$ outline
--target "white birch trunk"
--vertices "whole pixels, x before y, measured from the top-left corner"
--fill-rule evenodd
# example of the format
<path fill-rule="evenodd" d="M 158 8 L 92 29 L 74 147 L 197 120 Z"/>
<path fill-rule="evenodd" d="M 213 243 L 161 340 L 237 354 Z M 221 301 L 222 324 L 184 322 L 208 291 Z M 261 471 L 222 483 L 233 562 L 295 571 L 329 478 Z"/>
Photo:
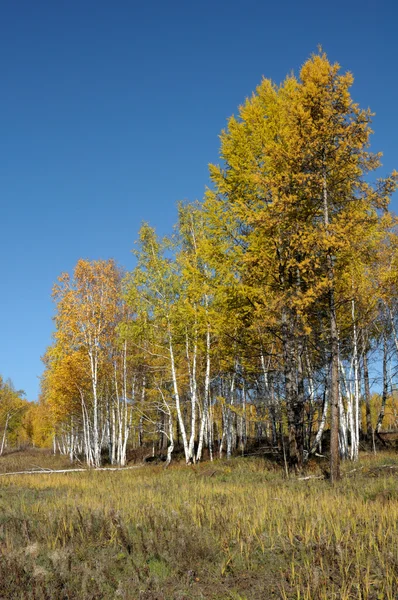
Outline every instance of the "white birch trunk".
<path fill-rule="evenodd" d="M 348 449 L 347 426 L 347 417 L 344 406 L 343 401 L 341 390 L 341 386 L 340 385 L 339 394 L 339 444 L 340 454 L 342 458 L 348 458 Z"/>
<path fill-rule="evenodd" d="M 6 442 L 7 431 L 10 418 L 10 413 L 7 413 L 4 429 L 3 433 L 1 446 L 0 451 L 0 456 L 4 455 L 3 454 Z"/>
<path fill-rule="evenodd" d="M 209 405 L 210 383 L 210 369 L 211 365 L 210 354 L 210 347 L 211 343 L 210 336 L 210 328 L 208 324 L 206 335 L 206 371 L 205 376 L 204 397 L 204 401 L 200 427 L 199 440 L 196 459 L 197 461 L 201 461 L 202 455 L 205 431 L 206 424 L 208 424 L 209 418 Z"/>
<path fill-rule="evenodd" d="M 226 433 L 227 447 L 226 458 L 229 460 L 231 457 L 232 452 L 233 430 L 232 432 L 233 426 L 233 414 L 230 408 L 226 406 Z M 232 379 L 230 389 L 230 405 L 232 406 L 234 403 L 235 379 L 235 372 L 233 372 Z"/>
<path fill-rule="evenodd" d="M 195 338 L 192 361 L 192 371 L 190 367 L 189 342 L 188 335 L 186 335 L 186 349 L 190 381 L 191 403 L 191 429 L 188 447 L 188 458 L 189 462 L 195 462 L 194 446 L 196 425 L 196 415 L 197 393 L 197 381 L 196 377 L 197 363 L 197 340 L 196 323 L 195 326 Z"/>
<path fill-rule="evenodd" d="M 98 364 L 97 350 L 92 348 L 92 345 L 90 344 L 89 352 L 91 372 L 91 379 L 93 395 L 93 421 L 92 425 L 93 433 L 92 437 L 93 453 L 94 466 L 99 467 L 101 466 L 101 457 L 98 422 L 98 392 L 97 388 Z"/>
<path fill-rule="evenodd" d="M 355 318 L 355 304 L 353 299 L 352 302 L 352 310 L 354 351 L 353 355 L 354 371 L 354 396 L 355 400 L 354 405 L 354 416 L 355 438 L 355 444 L 353 454 L 353 459 L 356 460 L 358 459 L 359 449 L 359 421 L 360 417 L 359 408 L 359 374 L 358 357 L 357 334 Z"/>
<path fill-rule="evenodd" d="M 339 361 L 340 369 L 346 393 L 346 401 L 347 405 L 344 423 L 340 423 L 339 431 L 340 445 L 340 451 L 343 452 L 344 450 L 343 438 L 346 437 L 347 451 L 347 455 L 352 461 L 354 458 L 356 443 L 356 433 L 354 417 L 354 407 L 355 397 L 352 388 L 351 381 L 353 373 L 353 365 L 351 362 L 349 378 L 347 380 L 346 371 L 341 361 Z M 339 413 L 341 418 L 344 409 L 342 398 L 340 393 L 339 398 Z M 348 431 L 350 435 L 350 444 L 348 444 Z"/>
<path fill-rule="evenodd" d="M 169 430 L 168 435 L 169 443 L 167 449 L 167 455 L 166 459 L 165 466 L 166 467 L 170 464 L 174 447 L 174 440 L 173 421 L 172 416 L 170 411 L 169 410 L 168 419 Z"/>
<path fill-rule="evenodd" d="M 186 432 L 185 426 L 181 410 L 180 398 L 179 393 L 178 384 L 175 366 L 174 352 L 172 342 L 172 337 L 169 329 L 169 345 L 170 361 L 172 380 L 178 420 L 180 431 L 183 442 L 184 452 L 187 465 L 190 463 L 189 451 L 189 447 Z"/>
<path fill-rule="evenodd" d="M 325 393 L 325 397 L 321 420 L 318 429 L 315 439 L 310 450 L 310 454 L 314 454 L 317 448 L 320 444 L 326 423 L 329 404 L 328 393 Z"/>

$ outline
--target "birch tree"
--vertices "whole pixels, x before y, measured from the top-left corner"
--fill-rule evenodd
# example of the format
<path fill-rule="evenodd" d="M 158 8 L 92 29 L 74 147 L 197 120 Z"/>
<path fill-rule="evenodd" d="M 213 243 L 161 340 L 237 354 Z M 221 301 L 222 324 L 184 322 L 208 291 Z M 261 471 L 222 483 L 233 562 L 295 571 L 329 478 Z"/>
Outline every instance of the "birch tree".
<path fill-rule="evenodd" d="M 92 410 L 88 413 L 86 404 L 82 401 L 84 419 L 87 419 L 86 432 L 90 431 L 91 438 L 90 443 L 93 465 L 97 467 L 101 465 L 101 448 L 102 438 L 101 431 L 104 426 L 104 406 L 100 378 L 101 372 L 109 362 L 111 351 L 110 347 L 114 338 L 116 327 L 120 319 L 121 285 L 121 274 L 114 261 L 92 261 L 79 260 L 75 268 L 73 278 L 66 274 L 62 274 L 54 288 L 53 295 L 57 305 L 55 339 L 66 354 L 82 350 L 85 358 L 91 385 L 91 396 Z"/>

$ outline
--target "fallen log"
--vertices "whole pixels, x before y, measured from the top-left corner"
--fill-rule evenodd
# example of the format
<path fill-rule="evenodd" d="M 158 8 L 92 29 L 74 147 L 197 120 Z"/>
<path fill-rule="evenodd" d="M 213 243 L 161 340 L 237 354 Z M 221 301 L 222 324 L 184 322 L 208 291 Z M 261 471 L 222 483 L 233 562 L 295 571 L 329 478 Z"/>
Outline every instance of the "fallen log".
<path fill-rule="evenodd" d="M 129 467 L 119 467 L 114 468 L 110 467 L 96 468 L 76 468 L 72 469 L 52 470 L 51 469 L 45 470 L 33 470 L 13 472 L 0 473 L 0 477 L 5 476 L 28 474 L 49 474 L 58 473 L 81 472 L 85 472 L 108 471 L 116 471 L 129 470 L 141 468 L 140 464 Z"/>

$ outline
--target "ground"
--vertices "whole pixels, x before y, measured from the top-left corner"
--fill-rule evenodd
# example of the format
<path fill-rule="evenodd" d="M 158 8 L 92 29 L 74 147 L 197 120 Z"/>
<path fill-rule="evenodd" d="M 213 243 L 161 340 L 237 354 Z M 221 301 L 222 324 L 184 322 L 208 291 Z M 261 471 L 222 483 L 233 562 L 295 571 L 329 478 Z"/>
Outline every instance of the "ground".
<path fill-rule="evenodd" d="M 165 470 L 162 466 L 148 466 L 126 471 L 0 476 L 0 599 L 57 599 L 193 600 L 197 599 L 264 600 L 275 598 L 302 600 L 331 599 L 396 600 L 398 585 L 398 455 L 390 453 L 362 455 L 359 463 L 345 463 L 343 480 L 334 486 L 322 476 L 322 465 L 312 465 L 308 479 L 286 478 L 280 468 L 262 458 L 236 458 L 230 461 L 209 463 L 194 467 L 174 465 Z M 44 451 L 29 451 L 0 458 L 0 473 L 37 467 L 54 469 L 68 467 L 69 462 Z"/>

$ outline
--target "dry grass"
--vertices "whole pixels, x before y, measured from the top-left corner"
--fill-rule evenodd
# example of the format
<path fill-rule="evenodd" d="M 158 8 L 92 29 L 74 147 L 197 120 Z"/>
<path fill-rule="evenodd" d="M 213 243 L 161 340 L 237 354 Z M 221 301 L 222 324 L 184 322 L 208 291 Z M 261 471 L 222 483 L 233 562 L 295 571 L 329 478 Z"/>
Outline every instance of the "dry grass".
<path fill-rule="evenodd" d="M 262 459 L 240 459 L 190 469 L 185 467 L 146 467 L 132 471 L 32 475 L 0 477 L 0 597 L 28 599 L 136 599 L 153 600 L 214 599 L 249 600 L 274 598 L 303 600 L 332 599 L 392 600 L 397 598 L 398 572 L 397 530 L 398 518 L 397 456 L 385 455 L 362 457 L 359 466 L 333 488 L 324 480 L 284 480 L 282 474 Z M 11 456 L 2 459 L 2 471 L 6 468 Z M 347 472 L 354 467 L 346 464 Z"/>
<path fill-rule="evenodd" d="M 12 451 L 0 457 L 0 473 L 29 470 L 42 469 L 64 469 L 73 467 L 68 457 L 53 454 L 51 450 L 45 449 L 37 449 L 33 448 L 25 451 Z"/>

